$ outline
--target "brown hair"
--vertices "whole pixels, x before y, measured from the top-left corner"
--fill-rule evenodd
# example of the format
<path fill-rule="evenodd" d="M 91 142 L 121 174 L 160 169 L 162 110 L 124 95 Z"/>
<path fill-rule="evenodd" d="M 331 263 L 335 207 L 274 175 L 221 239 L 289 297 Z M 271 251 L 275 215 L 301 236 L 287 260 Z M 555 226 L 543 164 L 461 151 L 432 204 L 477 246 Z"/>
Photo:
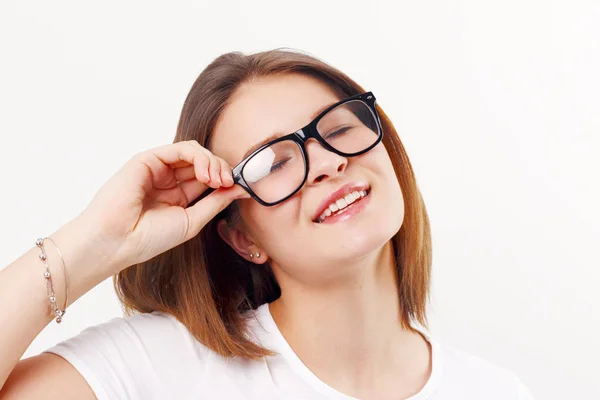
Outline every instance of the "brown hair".
<path fill-rule="evenodd" d="M 243 259 L 219 237 L 216 227 L 218 218 L 227 218 L 230 224 L 236 217 L 235 207 L 231 206 L 205 226 L 198 236 L 150 260 L 125 269 L 114 277 L 115 288 L 126 313 L 160 311 L 173 315 L 184 324 L 196 339 L 222 356 L 238 356 L 250 359 L 256 359 L 272 353 L 254 342 L 246 333 L 246 311 L 277 299 L 280 294 L 280 289 L 269 265 L 258 266 Z M 363 88 L 342 72 L 311 56 L 297 52 L 279 49 L 249 55 L 233 52 L 218 57 L 201 73 L 193 85 L 184 103 L 174 142 L 196 139 L 203 147 L 209 148 L 212 133 L 217 121 L 236 89 L 255 78 L 275 74 L 298 73 L 317 78 L 344 96 L 349 96 L 364 92 Z M 405 214 L 402 227 L 392 239 L 396 262 L 402 326 L 410 330 L 412 319 L 425 326 L 431 264 L 431 242 L 429 219 L 408 156 L 390 120 L 378 105 L 384 133 L 383 143 L 392 161 L 404 198 Z"/>

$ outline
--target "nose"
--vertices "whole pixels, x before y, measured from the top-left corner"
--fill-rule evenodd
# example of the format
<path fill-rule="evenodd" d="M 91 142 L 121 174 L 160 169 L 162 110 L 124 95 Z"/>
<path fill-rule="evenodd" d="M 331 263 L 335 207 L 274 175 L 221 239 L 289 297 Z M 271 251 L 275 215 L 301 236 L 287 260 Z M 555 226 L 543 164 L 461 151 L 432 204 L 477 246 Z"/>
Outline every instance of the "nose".
<path fill-rule="evenodd" d="M 334 178 L 343 174 L 348 164 L 348 159 L 324 148 L 320 143 L 313 139 L 305 143 L 308 158 L 309 170 L 307 180 L 307 184 L 312 185 L 323 181 L 324 180 Z"/>

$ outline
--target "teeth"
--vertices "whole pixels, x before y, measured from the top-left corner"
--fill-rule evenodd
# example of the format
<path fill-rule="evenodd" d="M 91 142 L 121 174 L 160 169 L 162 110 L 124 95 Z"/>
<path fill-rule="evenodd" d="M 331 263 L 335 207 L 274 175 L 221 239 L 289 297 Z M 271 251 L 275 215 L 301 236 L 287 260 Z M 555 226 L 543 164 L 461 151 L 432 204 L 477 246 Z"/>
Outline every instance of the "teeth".
<path fill-rule="evenodd" d="M 325 218 L 330 216 L 334 213 L 338 211 L 343 209 L 357 200 L 367 195 L 367 191 L 363 190 L 352 192 L 330 204 L 319 217 L 316 222 L 322 222 Z"/>

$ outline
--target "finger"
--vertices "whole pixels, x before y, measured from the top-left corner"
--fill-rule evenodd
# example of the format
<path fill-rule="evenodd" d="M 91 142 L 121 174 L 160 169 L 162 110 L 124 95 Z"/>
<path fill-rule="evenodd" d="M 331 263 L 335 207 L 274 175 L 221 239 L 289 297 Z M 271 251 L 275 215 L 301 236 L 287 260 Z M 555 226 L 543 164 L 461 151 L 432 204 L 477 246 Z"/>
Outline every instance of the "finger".
<path fill-rule="evenodd" d="M 206 189 L 206 185 L 199 181 L 195 179 L 190 179 L 190 180 L 179 182 L 179 186 L 181 190 L 184 194 L 186 198 L 186 206 L 199 197 Z"/>
<path fill-rule="evenodd" d="M 164 163 L 171 166 L 181 165 L 182 160 L 193 165 L 194 157 L 200 154 L 204 154 L 203 148 L 201 146 L 193 144 L 194 141 L 182 141 L 157 147 L 147 151 L 156 156 Z"/>
<path fill-rule="evenodd" d="M 210 159 L 208 155 L 204 153 L 202 153 L 195 158 L 194 169 L 197 180 L 204 183 L 208 185 L 211 180 L 209 172 L 209 167 Z"/>
<path fill-rule="evenodd" d="M 212 185 L 209 186 L 216 188 L 221 187 L 222 183 L 220 177 L 221 165 L 217 157 L 212 154 L 208 156 L 210 161 L 209 162 L 209 171 Z"/>
<path fill-rule="evenodd" d="M 234 199 L 246 198 L 250 197 L 246 191 L 238 184 L 228 188 L 220 188 L 207 196 L 203 199 L 194 205 L 185 209 L 188 216 L 188 228 L 184 242 L 197 235 L 206 224 L 220 212 L 226 208 Z"/>
<path fill-rule="evenodd" d="M 197 179 L 194 165 L 189 165 L 189 163 L 187 167 L 178 168 L 174 169 L 174 174 L 177 181 L 186 181 L 192 179 Z"/>
<path fill-rule="evenodd" d="M 168 165 L 173 169 L 182 168 L 192 165 L 191 164 L 184 160 L 182 160 L 177 162 L 173 164 Z"/>
<path fill-rule="evenodd" d="M 221 180 L 223 184 L 223 186 L 228 187 L 234 184 L 234 182 L 231 169 L 228 163 L 224 160 L 219 158 L 219 160 L 221 164 Z"/>
<path fill-rule="evenodd" d="M 210 175 L 208 171 L 209 163 L 209 152 L 203 148 L 195 141 L 185 141 L 159 147 L 149 151 L 156 159 L 166 165 L 172 167 L 181 165 L 185 162 L 194 165 L 197 179 L 202 182 L 207 183 L 210 181 Z M 150 165 L 151 169 L 155 168 L 160 169 L 160 166 L 155 162 Z M 152 157 L 148 157 L 151 161 Z"/>

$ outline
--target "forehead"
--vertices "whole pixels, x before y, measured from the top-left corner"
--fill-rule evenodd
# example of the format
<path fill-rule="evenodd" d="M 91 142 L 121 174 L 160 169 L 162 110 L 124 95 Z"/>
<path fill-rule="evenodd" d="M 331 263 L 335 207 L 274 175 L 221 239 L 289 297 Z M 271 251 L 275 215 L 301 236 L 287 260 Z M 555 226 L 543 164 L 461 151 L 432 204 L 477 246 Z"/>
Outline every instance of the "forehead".
<path fill-rule="evenodd" d="M 245 152 L 257 143 L 274 134 L 289 134 L 301 128 L 310 122 L 316 113 L 339 100 L 339 96 L 327 85 L 312 77 L 296 74 L 287 74 L 259 78 L 243 85 L 237 90 L 231 98 L 229 104 L 222 113 L 213 131 L 210 150 L 216 155 L 224 159 L 233 167 L 242 159 Z"/>

